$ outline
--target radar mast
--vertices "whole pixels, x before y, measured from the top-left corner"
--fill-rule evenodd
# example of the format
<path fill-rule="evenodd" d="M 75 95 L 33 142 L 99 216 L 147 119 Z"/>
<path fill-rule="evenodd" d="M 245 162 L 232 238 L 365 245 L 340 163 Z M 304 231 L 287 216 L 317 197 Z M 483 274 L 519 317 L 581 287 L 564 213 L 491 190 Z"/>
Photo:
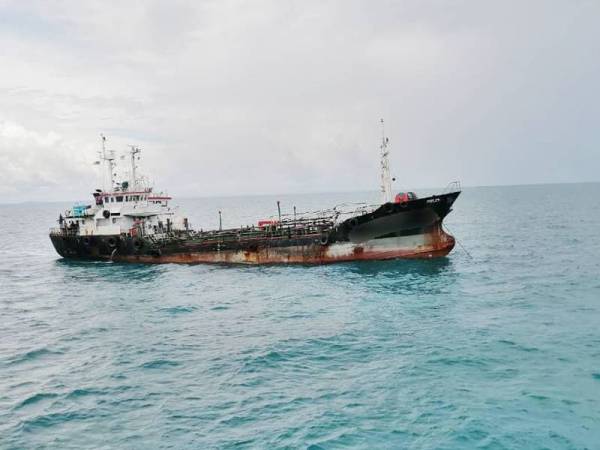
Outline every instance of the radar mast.
<path fill-rule="evenodd" d="M 130 186 L 130 190 L 135 192 L 137 184 L 136 173 L 136 164 L 135 159 L 137 154 L 141 153 L 141 148 L 131 145 L 130 145 L 131 171 Z"/>
<path fill-rule="evenodd" d="M 391 179 L 389 165 L 389 152 L 387 148 L 388 147 L 389 139 L 385 135 L 384 124 L 384 120 L 380 119 L 381 124 L 382 136 L 382 142 L 380 147 L 381 153 L 381 159 L 380 163 L 381 169 L 381 185 L 382 203 L 387 203 L 392 201 L 392 196 Z"/>
<path fill-rule="evenodd" d="M 105 142 L 106 144 L 106 137 L 101 133 L 102 146 L 102 150 L 100 158 L 105 166 L 105 168 L 108 172 L 108 178 L 109 186 L 107 187 L 103 176 L 103 190 L 106 192 L 111 192 L 114 187 L 114 176 L 113 172 L 115 167 L 115 151 L 108 151 L 107 153 Z"/>

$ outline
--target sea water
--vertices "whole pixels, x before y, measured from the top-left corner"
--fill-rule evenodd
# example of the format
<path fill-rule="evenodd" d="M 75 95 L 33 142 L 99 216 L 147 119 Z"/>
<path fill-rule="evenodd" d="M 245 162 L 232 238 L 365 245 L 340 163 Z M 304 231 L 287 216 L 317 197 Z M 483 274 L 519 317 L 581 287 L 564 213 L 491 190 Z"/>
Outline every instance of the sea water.
<path fill-rule="evenodd" d="M 438 260 L 362 262 L 323 266 L 275 266 L 137 265 L 65 261 L 55 254 L 46 233 L 68 204 L 25 204 L 0 206 L 0 449 L 166 448 L 435 449 L 600 449 L 600 184 L 466 188 L 445 223 L 461 244 L 446 258 Z M 224 226 L 246 225 L 276 213 L 276 200 L 281 200 L 284 213 L 316 209 L 348 201 L 373 201 L 375 193 L 180 200 L 196 228 L 216 226 L 222 209 Z"/>

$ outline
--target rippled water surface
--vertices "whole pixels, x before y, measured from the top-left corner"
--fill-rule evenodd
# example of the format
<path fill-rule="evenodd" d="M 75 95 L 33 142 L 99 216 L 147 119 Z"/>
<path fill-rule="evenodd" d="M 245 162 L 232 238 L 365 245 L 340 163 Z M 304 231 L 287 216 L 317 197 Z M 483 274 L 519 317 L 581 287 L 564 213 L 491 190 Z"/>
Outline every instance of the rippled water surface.
<path fill-rule="evenodd" d="M 472 256 L 458 248 L 445 260 L 368 262 L 314 267 L 159 266 L 69 262 L 59 259 L 51 246 L 46 232 L 66 204 L 0 205 L 0 448 L 296 448 L 319 449 L 361 448 L 460 449 L 470 448 L 509 449 L 600 449 L 600 184 L 567 185 L 465 189 L 446 223 Z M 184 200 L 180 202 L 197 227 L 216 225 L 218 208 L 223 209 L 226 225 L 241 225 L 274 211 L 276 197 Z M 335 195 L 280 197 L 285 208 L 309 209 L 373 195 Z"/>

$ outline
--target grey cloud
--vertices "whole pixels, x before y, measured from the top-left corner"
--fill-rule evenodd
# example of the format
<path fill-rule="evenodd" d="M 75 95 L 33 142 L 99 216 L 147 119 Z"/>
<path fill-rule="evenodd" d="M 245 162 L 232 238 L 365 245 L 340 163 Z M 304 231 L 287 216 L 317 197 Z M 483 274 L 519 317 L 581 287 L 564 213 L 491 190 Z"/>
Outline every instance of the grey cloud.
<path fill-rule="evenodd" d="M 377 188 L 378 119 L 385 116 L 392 147 L 392 167 L 399 180 L 397 188 L 439 186 L 459 177 L 466 185 L 598 180 L 600 157 L 595 121 L 600 111 L 598 80 L 600 41 L 596 21 L 600 8 L 597 2 L 495 2 L 381 1 L 285 2 L 264 0 L 256 2 L 226 1 L 184 2 L 78 2 L 0 3 L 0 48 L 4 71 L 0 81 L 0 120 L 41 136 L 53 133 L 61 137 L 62 147 L 54 156 L 62 159 L 51 182 L 77 174 L 83 180 L 93 174 L 92 162 L 100 131 L 110 133 L 111 145 L 122 149 L 135 142 L 145 148 L 145 168 L 163 186 L 180 195 L 299 192 Z M 48 190 L 22 178 L 1 188 L 16 199 L 44 199 Z M 80 198 L 84 182 L 54 190 L 57 195 Z M 23 164 L 17 158 L 11 164 L 36 173 L 35 159 Z M 32 142 L 28 144 L 30 154 L 49 151 Z M 5 159 L 12 142 L 0 137 Z M 0 167 L 0 176 L 10 181 L 6 167 Z"/>

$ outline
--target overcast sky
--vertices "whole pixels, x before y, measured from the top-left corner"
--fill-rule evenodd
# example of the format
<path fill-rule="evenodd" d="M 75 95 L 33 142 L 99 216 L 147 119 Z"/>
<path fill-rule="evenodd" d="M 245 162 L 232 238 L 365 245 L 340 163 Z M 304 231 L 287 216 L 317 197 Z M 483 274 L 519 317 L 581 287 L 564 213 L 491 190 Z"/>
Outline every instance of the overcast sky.
<path fill-rule="evenodd" d="M 443 186 L 457 178 L 465 185 L 600 181 L 600 1 L 352 1 L 125 1 L 0 1 L 0 201 L 85 199 L 96 185 L 94 161 L 102 132 L 108 136 L 109 147 L 122 152 L 129 143 L 143 147 L 142 170 L 173 195 L 184 196 L 372 190 L 378 189 L 379 118 L 384 117 L 391 146 L 391 165 L 397 189 Z"/>

